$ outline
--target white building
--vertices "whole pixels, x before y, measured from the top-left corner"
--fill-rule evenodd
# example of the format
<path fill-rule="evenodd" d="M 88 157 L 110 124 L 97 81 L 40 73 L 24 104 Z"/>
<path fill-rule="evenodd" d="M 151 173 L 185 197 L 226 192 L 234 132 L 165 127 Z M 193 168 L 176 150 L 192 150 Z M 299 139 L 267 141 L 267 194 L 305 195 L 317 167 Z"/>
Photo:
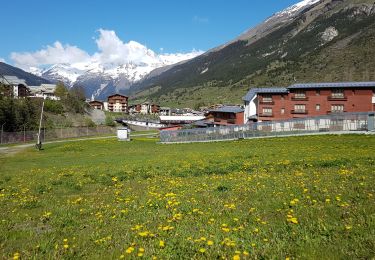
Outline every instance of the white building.
<path fill-rule="evenodd" d="M 42 84 L 39 86 L 31 86 L 30 89 L 32 96 L 40 98 L 55 100 L 60 100 L 60 98 L 56 96 L 55 97 L 56 84 Z"/>

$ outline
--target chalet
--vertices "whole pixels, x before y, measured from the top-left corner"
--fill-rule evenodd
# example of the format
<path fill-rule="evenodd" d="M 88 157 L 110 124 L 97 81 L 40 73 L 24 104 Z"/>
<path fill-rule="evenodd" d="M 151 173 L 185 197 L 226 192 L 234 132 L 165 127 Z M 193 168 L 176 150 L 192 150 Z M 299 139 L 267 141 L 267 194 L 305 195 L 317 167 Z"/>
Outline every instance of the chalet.
<path fill-rule="evenodd" d="M 115 112 L 122 112 L 127 113 L 128 111 L 128 97 L 120 94 L 113 94 L 115 95 L 108 96 L 108 111 Z"/>
<path fill-rule="evenodd" d="M 156 104 L 148 102 L 144 102 L 144 103 L 133 105 L 131 106 L 129 111 L 132 113 L 148 114 L 159 114 L 160 110 L 160 106 Z"/>
<path fill-rule="evenodd" d="M 171 114 L 171 108 L 167 107 L 160 107 L 160 111 L 159 114 L 165 116 L 170 116 Z"/>
<path fill-rule="evenodd" d="M 104 110 L 104 103 L 100 101 L 93 100 L 93 101 L 88 102 L 88 103 L 90 106 L 91 107 L 94 109 L 99 110 Z"/>
<path fill-rule="evenodd" d="M 269 121 L 296 118 L 318 116 L 335 113 L 352 112 L 362 112 L 375 111 L 375 82 L 344 82 L 342 83 L 319 83 L 297 84 L 292 85 L 286 88 L 255 88 L 250 90 L 243 99 L 245 105 L 244 122 L 255 121 Z"/>
<path fill-rule="evenodd" d="M 56 96 L 55 97 L 56 84 L 42 84 L 39 86 L 30 86 L 30 93 L 32 97 L 36 97 L 45 99 L 56 100 L 60 100 L 60 98 Z"/>
<path fill-rule="evenodd" d="M 207 117 L 207 119 L 213 123 L 213 125 L 217 126 L 224 125 L 240 125 L 244 124 L 244 111 L 245 110 L 240 107 L 236 106 L 223 106 L 218 108 L 209 110 Z"/>
<path fill-rule="evenodd" d="M 0 77 L 0 84 L 1 84 L 5 87 L 3 95 L 8 96 L 15 98 L 21 98 L 26 97 L 30 95 L 30 90 L 26 83 L 26 81 L 15 76 L 11 76 L 5 75 Z"/>

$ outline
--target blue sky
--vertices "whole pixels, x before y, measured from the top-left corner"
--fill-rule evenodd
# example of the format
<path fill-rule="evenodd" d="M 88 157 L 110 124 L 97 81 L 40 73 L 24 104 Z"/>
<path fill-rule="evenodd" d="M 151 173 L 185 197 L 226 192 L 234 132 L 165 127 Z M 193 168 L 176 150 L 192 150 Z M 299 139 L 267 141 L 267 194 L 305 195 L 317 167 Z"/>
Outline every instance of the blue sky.
<path fill-rule="evenodd" d="M 2 1 L 2 24 L 0 28 L 0 33 L 2 40 L 0 47 L 0 57 L 11 63 L 10 53 L 15 52 L 34 52 L 54 44 L 57 40 L 61 43 L 76 46 L 91 55 L 96 52 L 98 48 L 95 41 L 98 37 L 100 29 L 113 30 L 123 42 L 136 41 L 159 53 L 189 52 L 193 49 L 204 51 L 217 46 L 234 38 L 249 28 L 254 26 L 274 13 L 298 2 L 298 0 L 204 0 L 187 0 L 183 1 L 159 0 L 139 0 L 135 1 L 117 0 L 32 0 L 13 0 L 11 1 Z"/>

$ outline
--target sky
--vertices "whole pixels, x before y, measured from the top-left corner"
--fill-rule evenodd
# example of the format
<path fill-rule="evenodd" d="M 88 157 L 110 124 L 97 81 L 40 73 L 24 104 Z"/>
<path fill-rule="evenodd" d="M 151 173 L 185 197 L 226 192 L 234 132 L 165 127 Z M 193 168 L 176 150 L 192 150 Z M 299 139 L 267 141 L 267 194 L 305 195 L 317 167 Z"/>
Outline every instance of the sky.
<path fill-rule="evenodd" d="M 90 56 L 102 51 L 99 45 L 102 41 L 102 47 L 106 45 L 103 39 L 125 45 L 131 41 L 138 42 L 158 54 L 187 53 L 194 51 L 205 51 L 232 40 L 248 29 L 255 26 L 276 12 L 300 1 L 297 0 L 173 0 L 63 0 L 59 1 L 47 0 L 14 0 L 10 1 L 2 1 L 2 24 L 0 28 L 0 33 L 2 40 L 0 46 L 0 60 L 13 64 L 25 62 L 40 63 L 51 57 L 56 53 L 79 58 Z"/>

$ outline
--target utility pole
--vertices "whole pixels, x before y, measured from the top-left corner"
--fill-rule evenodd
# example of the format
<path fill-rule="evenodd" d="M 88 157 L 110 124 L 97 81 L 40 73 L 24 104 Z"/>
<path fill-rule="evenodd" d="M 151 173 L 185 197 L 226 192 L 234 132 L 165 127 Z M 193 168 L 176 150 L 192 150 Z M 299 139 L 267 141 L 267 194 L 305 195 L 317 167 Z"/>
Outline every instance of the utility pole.
<path fill-rule="evenodd" d="M 25 123 L 23 126 L 23 134 L 24 132 L 23 137 L 23 141 L 25 144 L 26 140 L 26 125 L 29 123 Z"/>
<path fill-rule="evenodd" d="M 36 147 L 39 150 L 41 150 L 42 146 L 41 138 L 40 137 L 41 133 L 41 129 L 43 116 L 44 105 L 44 101 L 45 101 L 43 97 L 43 100 L 41 112 L 39 125 L 38 136 Z"/>

